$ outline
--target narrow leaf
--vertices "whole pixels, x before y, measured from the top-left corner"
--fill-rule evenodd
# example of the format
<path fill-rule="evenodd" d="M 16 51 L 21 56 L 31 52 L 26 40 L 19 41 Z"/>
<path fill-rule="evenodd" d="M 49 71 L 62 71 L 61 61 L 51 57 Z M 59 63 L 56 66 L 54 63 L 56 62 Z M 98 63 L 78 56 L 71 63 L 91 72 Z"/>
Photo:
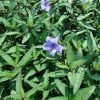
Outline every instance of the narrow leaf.
<path fill-rule="evenodd" d="M 3 51 L 0 49 L 0 56 L 10 65 L 14 66 L 14 62 L 12 58 Z"/>
<path fill-rule="evenodd" d="M 72 48 L 69 42 L 67 44 L 67 53 L 66 51 L 67 55 L 67 61 L 70 66 L 71 62 L 72 64 L 75 58 L 75 56 Z"/>

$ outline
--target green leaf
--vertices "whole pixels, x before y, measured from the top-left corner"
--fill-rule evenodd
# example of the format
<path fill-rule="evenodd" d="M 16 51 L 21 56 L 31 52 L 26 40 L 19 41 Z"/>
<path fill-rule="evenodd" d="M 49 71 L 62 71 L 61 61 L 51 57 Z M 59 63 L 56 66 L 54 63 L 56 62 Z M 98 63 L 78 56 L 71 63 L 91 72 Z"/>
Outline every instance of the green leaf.
<path fill-rule="evenodd" d="M 78 60 L 82 59 L 83 58 L 83 54 L 81 46 L 78 50 L 75 58 Z"/>
<path fill-rule="evenodd" d="M 73 13 L 73 10 L 70 3 L 64 2 L 59 5 L 61 6 L 65 6 L 67 11 L 71 14 Z"/>
<path fill-rule="evenodd" d="M 90 96 L 91 96 L 95 89 L 95 86 L 89 86 L 91 87 L 84 88 L 78 91 L 74 98 L 71 100 L 88 100 Z"/>
<path fill-rule="evenodd" d="M 17 46 L 12 46 L 14 47 L 9 48 L 7 52 L 6 51 L 7 54 L 16 53 L 17 48 L 16 50 Z M 26 50 L 23 48 L 20 47 L 22 46 L 18 44 L 21 52 L 25 52 Z"/>
<path fill-rule="evenodd" d="M 73 2 L 73 0 L 68 0 L 68 1 L 71 5 Z"/>
<path fill-rule="evenodd" d="M 30 37 L 30 33 L 26 33 L 23 38 L 22 40 L 22 44 L 23 44 L 28 41 L 28 40 Z"/>
<path fill-rule="evenodd" d="M 81 21 L 79 21 L 80 26 L 84 27 L 90 30 L 95 30 L 93 27 L 86 23 Z"/>
<path fill-rule="evenodd" d="M 67 72 L 65 72 L 61 70 L 57 71 L 56 71 L 48 73 L 48 74 L 49 77 L 53 77 L 58 78 L 59 77 L 63 77 L 67 76 Z"/>
<path fill-rule="evenodd" d="M 92 14 L 94 13 L 91 12 L 84 15 L 81 15 L 77 17 L 77 20 L 82 20 L 86 18 Z"/>
<path fill-rule="evenodd" d="M 2 77 L 1 79 L 0 77 L 0 82 L 4 82 L 10 79 L 9 77 Z"/>
<path fill-rule="evenodd" d="M 21 94 L 22 82 L 21 72 L 20 71 L 17 77 L 16 84 L 16 92 L 18 96 L 18 99 L 21 99 Z"/>
<path fill-rule="evenodd" d="M 49 76 L 47 75 L 48 71 L 46 71 L 44 75 L 43 87 L 46 91 L 49 85 Z"/>
<path fill-rule="evenodd" d="M 72 47 L 68 41 L 67 46 L 67 53 L 66 51 L 67 55 L 67 61 L 69 65 L 72 64 L 75 59 L 74 51 L 73 51 Z"/>
<path fill-rule="evenodd" d="M 80 87 L 83 79 L 84 74 L 84 70 L 82 69 L 80 69 L 78 73 L 73 73 L 69 72 L 68 74 L 68 78 L 70 82 L 70 83 L 73 87 L 73 93 L 76 94 L 76 93 Z"/>
<path fill-rule="evenodd" d="M 20 33 L 16 31 L 17 32 L 8 32 L 5 34 L 10 35 L 16 35 L 20 34 Z"/>
<path fill-rule="evenodd" d="M 5 26 L 10 27 L 11 25 L 9 22 L 9 21 L 2 17 L 0 17 L 0 22 L 2 22 Z"/>
<path fill-rule="evenodd" d="M 34 94 L 38 91 L 36 90 L 41 90 L 41 87 L 35 87 L 29 90 L 29 91 L 25 93 L 26 99 L 31 98 L 29 97 L 33 95 L 34 97 Z"/>
<path fill-rule="evenodd" d="M 27 80 L 28 78 L 36 73 L 36 70 L 35 69 L 31 69 L 25 77 L 24 79 Z"/>
<path fill-rule="evenodd" d="M 76 35 L 77 34 L 71 33 L 73 34 L 69 34 L 65 37 L 64 42 L 66 43 L 73 39 Z"/>
<path fill-rule="evenodd" d="M 16 75 L 20 72 L 22 68 L 18 67 L 14 68 L 11 72 L 12 74 L 12 78 L 13 77 Z"/>
<path fill-rule="evenodd" d="M 91 32 L 87 34 L 87 42 L 90 53 L 91 53 L 95 50 L 97 49 L 96 41 L 95 40 L 92 33 Z"/>
<path fill-rule="evenodd" d="M 16 56 L 15 63 L 17 67 L 17 64 L 20 58 L 20 47 L 18 43 L 16 45 Z"/>
<path fill-rule="evenodd" d="M 6 51 L 7 54 L 12 53 L 14 53 L 16 51 L 16 47 L 14 46 L 10 48 L 9 48 L 7 52 Z"/>
<path fill-rule="evenodd" d="M 69 16 L 63 15 L 59 18 L 59 20 L 56 24 L 56 25 L 61 24 L 63 20 L 67 18 Z"/>
<path fill-rule="evenodd" d="M 49 17 L 47 18 L 46 18 L 42 21 L 43 25 L 44 23 L 46 27 L 48 30 L 51 30 L 51 26 L 50 19 Z M 47 30 L 45 33 L 42 34 L 45 35 L 47 34 Z"/>
<path fill-rule="evenodd" d="M 14 62 L 12 58 L 3 51 L 0 49 L 0 56 L 10 65 L 14 66 Z"/>
<path fill-rule="evenodd" d="M 32 87 L 35 88 L 39 87 L 39 85 L 33 81 L 34 79 L 30 80 L 25 80 L 25 84 L 26 83 Z M 41 87 L 42 89 L 42 86 Z"/>
<path fill-rule="evenodd" d="M 19 62 L 18 64 L 19 68 L 20 66 L 24 66 L 32 57 L 33 47 L 31 47 L 29 51 L 25 54 Z"/>
<path fill-rule="evenodd" d="M 59 96 L 51 98 L 48 100 L 67 100 L 69 99 L 65 96 Z"/>
<path fill-rule="evenodd" d="M 28 19 L 28 23 L 29 27 L 32 27 L 33 25 L 33 17 L 30 11 L 28 9 L 28 16 L 29 14 Z"/>
<path fill-rule="evenodd" d="M 58 79 L 56 79 L 55 82 L 57 87 L 61 93 L 65 96 L 69 97 L 70 95 L 66 85 Z"/>
<path fill-rule="evenodd" d="M 100 81 L 100 75 L 96 75 L 89 72 L 87 72 L 87 74 L 89 77 L 90 78 L 93 80 Z"/>
<path fill-rule="evenodd" d="M 85 12 L 89 7 L 90 3 L 91 2 L 87 2 L 89 1 L 87 0 L 84 2 L 84 0 L 80 0 L 82 1 L 82 7 Z"/>
<path fill-rule="evenodd" d="M 86 60 L 85 59 L 82 59 L 74 61 L 71 65 L 71 69 L 77 69 L 75 68 L 82 66 L 85 62 L 86 64 Z"/>
<path fill-rule="evenodd" d="M 0 45 L 1 47 L 6 38 L 6 34 L 3 34 L 0 38 Z"/>
<path fill-rule="evenodd" d="M 48 98 L 49 91 L 43 91 L 43 96 L 42 100 L 46 100 L 47 96 Z"/>
<path fill-rule="evenodd" d="M 59 62 L 57 62 L 56 65 L 57 67 L 62 68 L 68 69 L 68 66 L 65 64 L 63 64 Z"/>
<path fill-rule="evenodd" d="M 8 73 L 9 75 L 9 71 L 0 71 L 0 77 L 3 77 L 7 75 Z"/>

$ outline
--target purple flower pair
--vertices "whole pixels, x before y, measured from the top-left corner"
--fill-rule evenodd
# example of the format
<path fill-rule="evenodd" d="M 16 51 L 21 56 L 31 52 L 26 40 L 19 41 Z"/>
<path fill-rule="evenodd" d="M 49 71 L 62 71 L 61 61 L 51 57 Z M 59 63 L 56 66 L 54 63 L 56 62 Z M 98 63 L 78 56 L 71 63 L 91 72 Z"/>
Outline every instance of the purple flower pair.
<path fill-rule="evenodd" d="M 48 12 L 50 9 L 51 8 L 48 0 L 41 0 L 41 8 L 46 11 Z"/>
<path fill-rule="evenodd" d="M 53 38 L 49 36 L 47 36 L 46 41 L 43 45 L 43 49 L 49 52 L 51 56 L 54 56 L 57 51 L 58 54 L 62 53 L 63 48 L 64 50 L 63 46 L 62 46 L 58 44 L 59 38 L 59 36 L 58 36 L 55 38 Z M 49 11 L 50 9 L 51 8 L 48 0 L 41 0 L 41 8 L 46 11 Z"/>
<path fill-rule="evenodd" d="M 63 46 L 62 46 L 58 44 L 59 38 L 59 36 L 58 36 L 55 38 L 53 38 L 49 36 L 47 36 L 46 41 L 43 45 L 43 49 L 48 51 L 52 57 L 53 56 L 54 56 L 57 51 L 58 54 L 62 53 L 63 48 L 64 50 Z"/>

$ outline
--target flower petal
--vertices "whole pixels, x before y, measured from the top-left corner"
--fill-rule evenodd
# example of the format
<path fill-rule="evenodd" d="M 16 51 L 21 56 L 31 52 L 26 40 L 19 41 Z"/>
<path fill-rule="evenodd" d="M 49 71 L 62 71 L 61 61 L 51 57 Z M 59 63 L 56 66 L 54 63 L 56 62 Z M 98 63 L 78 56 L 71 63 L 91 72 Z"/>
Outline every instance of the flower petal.
<path fill-rule="evenodd" d="M 45 11 L 49 11 L 50 10 L 50 6 L 48 5 L 49 6 L 45 7 Z"/>
<path fill-rule="evenodd" d="M 42 5 L 41 3 L 41 7 L 44 11 L 45 7 L 43 4 Z"/>
<path fill-rule="evenodd" d="M 46 11 L 48 12 L 49 11 L 51 7 L 48 0 L 41 0 L 41 8 Z"/>
<path fill-rule="evenodd" d="M 47 36 L 46 38 L 46 42 L 47 40 L 48 42 L 52 40 L 53 39 L 49 36 Z"/>
<path fill-rule="evenodd" d="M 57 36 L 57 37 L 52 39 L 53 44 L 54 43 L 58 43 L 59 39 L 59 36 Z"/>
<path fill-rule="evenodd" d="M 55 49 L 51 51 L 49 51 L 49 52 L 51 56 L 54 56 L 56 52 L 56 49 Z"/>
<path fill-rule="evenodd" d="M 47 42 L 43 44 L 43 49 L 46 50 L 50 50 L 50 47 L 48 43 Z"/>
<path fill-rule="evenodd" d="M 59 45 L 58 45 L 56 49 L 57 51 L 57 53 L 62 53 L 63 48 L 64 50 L 63 46 Z"/>

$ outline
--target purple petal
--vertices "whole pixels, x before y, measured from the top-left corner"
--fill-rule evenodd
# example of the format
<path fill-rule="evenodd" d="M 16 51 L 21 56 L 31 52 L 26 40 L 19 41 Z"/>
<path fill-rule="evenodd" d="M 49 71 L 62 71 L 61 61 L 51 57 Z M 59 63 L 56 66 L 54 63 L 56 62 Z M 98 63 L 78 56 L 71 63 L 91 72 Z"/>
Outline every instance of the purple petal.
<path fill-rule="evenodd" d="M 59 39 L 59 36 L 57 36 L 57 37 L 52 39 L 53 44 L 54 43 L 58 43 Z"/>
<path fill-rule="evenodd" d="M 43 44 L 43 49 L 46 50 L 50 50 L 49 42 L 48 44 L 47 42 Z"/>
<path fill-rule="evenodd" d="M 56 49 L 49 51 L 50 55 L 53 56 L 55 55 L 56 51 Z"/>
<path fill-rule="evenodd" d="M 50 9 L 51 8 L 48 0 L 41 0 L 41 8 L 46 11 L 49 11 Z"/>
<path fill-rule="evenodd" d="M 50 6 L 49 5 L 43 10 L 48 11 L 50 10 Z"/>
<path fill-rule="evenodd" d="M 57 51 L 57 53 L 62 53 L 63 48 L 64 50 L 63 46 L 59 45 L 58 45 L 56 49 Z"/>
<path fill-rule="evenodd" d="M 42 5 L 41 3 L 41 7 L 44 11 L 45 7 L 43 4 Z"/>
<path fill-rule="evenodd" d="M 49 36 L 47 36 L 46 38 L 46 42 L 47 40 L 48 42 L 52 40 L 53 39 Z"/>

